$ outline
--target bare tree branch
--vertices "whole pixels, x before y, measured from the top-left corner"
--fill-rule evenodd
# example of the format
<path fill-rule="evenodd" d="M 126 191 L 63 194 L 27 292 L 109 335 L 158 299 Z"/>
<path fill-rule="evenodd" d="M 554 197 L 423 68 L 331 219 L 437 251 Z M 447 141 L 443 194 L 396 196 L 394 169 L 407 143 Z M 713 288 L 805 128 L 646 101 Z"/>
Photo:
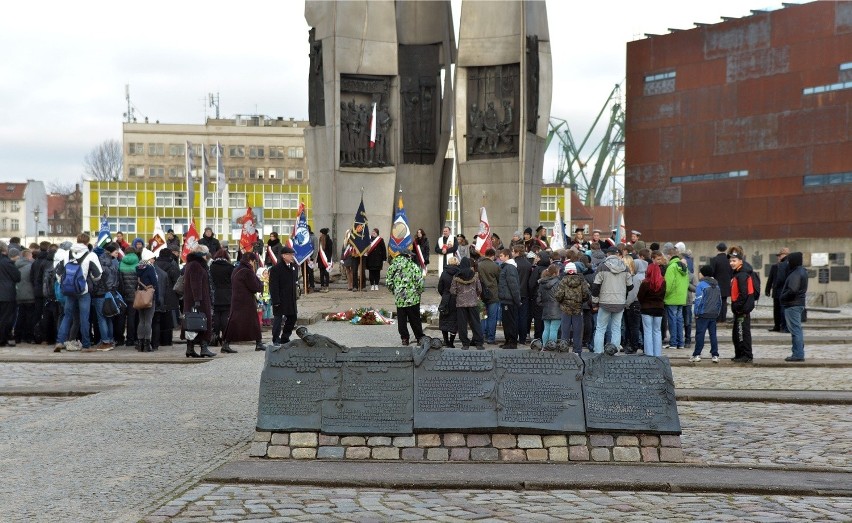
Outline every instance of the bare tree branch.
<path fill-rule="evenodd" d="M 123 163 L 123 152 L 121 143 L 117 140 L 109 138 L 91 150 L 84 159 L 84 172 L 86 177 L 91 180 L 106 181 L 116 181 L 120 179 L 122 173 Z"/>
<path fill-rule="evenodd" d="M 46 189 L 48 194 L 54 194 L 67 195 L 72 194 L 75 190 L 75 183 L 56 180 L 52 180 L 47 183 Z"/>

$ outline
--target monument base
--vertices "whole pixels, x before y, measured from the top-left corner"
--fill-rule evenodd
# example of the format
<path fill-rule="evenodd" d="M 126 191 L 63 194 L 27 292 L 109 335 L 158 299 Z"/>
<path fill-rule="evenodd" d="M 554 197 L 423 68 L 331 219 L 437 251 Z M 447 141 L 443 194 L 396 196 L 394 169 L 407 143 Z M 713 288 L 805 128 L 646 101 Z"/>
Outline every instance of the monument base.
<path fill-rule="evenodd" d="M 511 462 L 533 461 L 538 462 L 657 462 L 679 463 L 684 461 L 680 435 L 602 433 L 571 435 L 521 435 L 498 433 L 490 434 L 432 433 L 403 436 L 339 436 L 313 432 L 269 432 L 257 431 L 250 449 L 250 456 L 274 459 L 392 460 L 437 462 L 444 461 Z"/>

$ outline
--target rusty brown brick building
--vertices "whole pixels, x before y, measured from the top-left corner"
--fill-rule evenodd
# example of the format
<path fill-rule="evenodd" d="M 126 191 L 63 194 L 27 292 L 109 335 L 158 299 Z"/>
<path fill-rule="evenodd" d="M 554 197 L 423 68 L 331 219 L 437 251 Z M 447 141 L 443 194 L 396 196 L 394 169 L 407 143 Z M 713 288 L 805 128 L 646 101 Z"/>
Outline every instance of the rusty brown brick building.
<path fill-rule="evenodd" d="M 797 239 L 830 239 L 834 250 L 849 250 L 852 236 L 852 1 L 819 1 L 771 11 L 756 11 L 750 16 L 633 41 L 627 44 L 626 130 L 626 222 L 629 228 L 642 230 L 648 239 L 715 242 L 721 240 L 793 242 Z"/>

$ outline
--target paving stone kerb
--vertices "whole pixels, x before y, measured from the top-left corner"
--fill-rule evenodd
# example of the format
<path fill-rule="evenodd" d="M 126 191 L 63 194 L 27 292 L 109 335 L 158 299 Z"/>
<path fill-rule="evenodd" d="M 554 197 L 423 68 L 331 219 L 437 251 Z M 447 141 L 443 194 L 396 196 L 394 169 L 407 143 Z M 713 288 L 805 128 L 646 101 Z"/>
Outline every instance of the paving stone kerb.
<path fill-rule="evenodd" d="M 250 450 L 250 457 L 274 459 L 327 459 L 444 462 L 448 461 L 561 462 L 575 461 L 669 463 L 684 462 L 680 435 L 624 434 L 561 435 L 495 434 L 432 433 L 393 437 L 370 437 L 348 436 L 340 438 L 319 433 L 303 432 L 286 433 L 256 431 Z M 315 449 L 313 455 L 303 449 Z"/>

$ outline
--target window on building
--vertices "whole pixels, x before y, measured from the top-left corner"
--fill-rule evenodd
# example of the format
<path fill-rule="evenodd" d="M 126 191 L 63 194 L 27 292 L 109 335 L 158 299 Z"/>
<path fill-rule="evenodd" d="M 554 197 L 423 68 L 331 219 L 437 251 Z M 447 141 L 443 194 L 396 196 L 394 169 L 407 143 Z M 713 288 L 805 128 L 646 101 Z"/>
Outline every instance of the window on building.
<path fill-rule="evenodd" d="M 852 89 L 852 81 L 848 81 L 846 82 L 838 82 L 838 83 L 806 88 L 803 89 L 803 94 L 806 95 L 819 94 L 827 92 L 836 91 L 846 89 Z"/>
<path fill-rule="evenodd" d="M 7 229 L 8 231 L 8 220 L 7 218 L 4 218 L 0 219 L 0 230 L 6 231 Z"/>
<path fill-rule="evenodd" d="M 240 179 L 244 178 L 244 169 L 240 168 L 231 168 L 228 172 L 228 177 L 231 178 L 240 178 Z"/>
<path fill-rule="evenodd" d="M 298 209 L 299 201 L 299 195 L 294 193 L 279 193 L 277 194 L 264 194 L 264 208 Z"/>
<path fill-rule="evenodd" d="M 185 173 L 185 171 L 184 167 L 180 166 L 173 166 L 169 168 L 169 177 L 174 178 L 180 178 L 184 177 Z"/>
<path fill-rule="evenodd" d="M 11 212 L 18 212 L 20 209 L 20 202 L 16 201 L 12 201 L 11 204 Z"/>
<path fill-rule="evenodd" d="M 169 155 L 174 157 L 177 156 L 185 156 L 185 144 L 169 144 Z"/>
<path fill-rule="evenodd" d="M 288 172 L 288 179 L 293 180 L 302 180 L 303 178 L 303 170 L 299 169 L 290 169 Z"/>
<path fill-rule="evenodd" d="M 556 196 L 541 196 L 540 212 L 555 212 L 557 209 L 557 201 L 558 201 Z"/>
<path fill-rule="evenodd" d="M 273 179 L 277 179 L 279 171 L 278 169 L 274 168 L 269 168 L 268 173 L 268 178 L 272 180 Z"/>
<path fill-rule="evenodd" d="M 129 142 L 128 145 L 128 155 L 139 155 L 144 154 L 144 144 L 137 142 Z"/>
<path fill-rule="evenodd" d="M 148 171 L 149 177 L 163 177 L 165 174 L 165 170 L 164 166 L 149 166 Z"/>
<path fill-rule="evenodd" d="M 843 173 L 832 173 L 828 174 L 806 175 L 803 179 L 803 187 L 828 186 L 848 184 L 852 184 L 852 172 L 847 172 Z"/>
<path fill-rule="evenodd" d="M 159 192 L 155 192 L 155 206 L 160 207 L 182 207 L 187 205 L 187 197 L 185 192 L 157 191 Z"/>
<path fill-rule="evenodd" d="M 673 71 L 666 72 L 650 75 L 646 75 L 644 79 L 646 83 L 649 82 L 659 81 L 672 79 L 676 78 L 676 73 L 677 72 Z"/>
<path fill-rule="evenodd" d="M 116 230 L 119 230 L 123 232 L 126 240 L 128 236 L 133 236 L 137 233 L 136 224 L 136 218 L 123 217 L 125 218 L 108 218 L 108 221 L 111 225 L 115 223 Z"/>
<path fill-rule="evenodd" d="M 255 158 L 260 159 L 264 158 L 264 147 L 260 146 L 250 145 L 249 148 L 249 158 Z"/>
<path fill-rule="evenodd" d="M 235 208 L 246 207 L 246 193 L 229 193 L 229 208 Z"/>
<path fill-rule="evenodd" d="M 10 229 L 10 230 L 14 232 L 19 230 L 19 220 L 17 219 L 11 219 L 10 224 L 11 224 Z"/>
<path fill-rule="evenodd" d="M 143 176 L 144 172 L 144 168 L 140 166 L 129 166 L 128 169 L 128 176 L 133 177 L 138 177 Z"/>
<path fill-rule="evenodd" d="M 229 148 L 229 157 L 234 158 L 241 158 L 245 157 L 245 147 L 242 145 L 230 145 Z"/>
<path fill-rule="evenodd" d="M 249 169 L 249 178 L 252 179 L 264 179 L 265 172 L 265 168 L 253 168 L 253 167 Z"/>
<path fill-rule="evenodd" d="M 284 146 L 269 146 L 269 158 L 274 159 L 284 159 Z"/>
<path fill-rule="evenodd" d="M 300 146 L 298 147 L 288 147 L 288 157 L 292 159 L 300 159 L 304 157 L 304 148 Z"/>
<path fill-rule="evenodd" d="M 151 156 L 164 156 L 164 144 L 160 143 L 148 143 L 148 154 Z"/>
<path fill-rule="evenodd" d="M 114 207 L 118 206 L 123 207 L 132 207 L 136 206 L 136 195 L 135 191 L 100 191 L 100 206 Z"/>
<path fill-rule="evenodd" d="M 7 210 L 7 203 L 4 199 L 3 201 L 0 201 L 0 211 L 6 212 L 5 211 Z"/>
<path fill-rule="evenodd" d="M 161 219 L 161 225 L 164 231 L 171 229 L 175 231 L 175 234 L 183 234 L 188 228 L 188 224 L 186 220 L 182 220 L 174 218 L 168 219 Z"/>
<path fill-rule="evenodd" d="M 692 175 L 671 177 L 671 183 L 685 183 L 700 182 L 718 180 L 730 179 L 748 176 L 748 170 L 739 170 L 737 171 L 733 171 L 717 173 L 708 173 Z"/>

